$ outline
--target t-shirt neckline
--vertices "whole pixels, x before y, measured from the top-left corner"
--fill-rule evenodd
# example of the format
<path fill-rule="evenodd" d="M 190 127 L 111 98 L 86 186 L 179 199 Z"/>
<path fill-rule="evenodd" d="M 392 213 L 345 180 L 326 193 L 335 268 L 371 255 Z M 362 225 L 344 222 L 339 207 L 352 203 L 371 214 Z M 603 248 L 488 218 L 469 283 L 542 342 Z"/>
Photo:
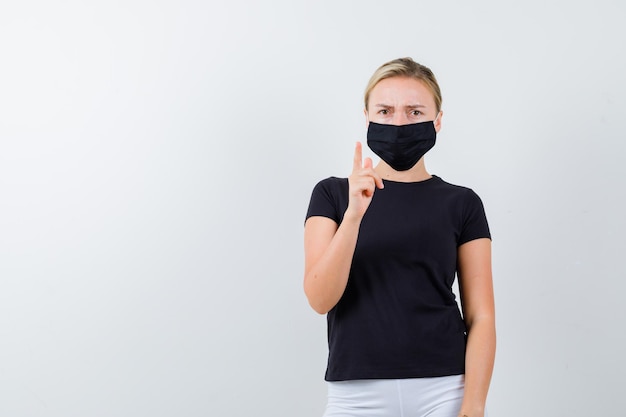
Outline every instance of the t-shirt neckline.
<path fill-rule="evenodd" d="M 442 179 L 436 175 L 431 175 L 431 177 L 423 180 L 417 181 L 412 181 L 408 182 L 402 181 L 396 181 L 387 179 L 383 179 L 383 181 L 385 185 L 389 184 L 406 185 L 424 185 L 435 182 Z"/>

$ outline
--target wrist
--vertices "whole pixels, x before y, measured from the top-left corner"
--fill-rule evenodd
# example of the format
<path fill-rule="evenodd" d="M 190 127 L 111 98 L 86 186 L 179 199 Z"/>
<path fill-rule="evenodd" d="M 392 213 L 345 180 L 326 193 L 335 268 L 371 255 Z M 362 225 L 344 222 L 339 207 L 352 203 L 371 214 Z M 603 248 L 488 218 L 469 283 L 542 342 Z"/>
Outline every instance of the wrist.
<path fill-rule="evenodd" d="M 363 216 L 364 215 L 360 214 L 356 211 L 350 210 L 349 206 L 344 213 L 343 219 L 342 220 L 342 224 L 344 223 L 356 225 L 356 226 L 360 225 L 361 220 Z"/>
<path fill-rule="evenodd" d="M 470 408 L 472 409 L 462 407 L 458 414 L 458 417 L 484 417 L 484 407 L 480 407 Z"/>

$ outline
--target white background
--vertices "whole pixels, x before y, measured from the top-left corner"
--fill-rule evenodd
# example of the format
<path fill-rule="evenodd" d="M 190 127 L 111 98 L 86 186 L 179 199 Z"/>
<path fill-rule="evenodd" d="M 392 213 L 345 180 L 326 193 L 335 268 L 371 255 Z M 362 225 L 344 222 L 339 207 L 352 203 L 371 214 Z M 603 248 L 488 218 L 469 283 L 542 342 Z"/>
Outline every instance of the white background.
<path fill-rule="evenodd" d="M 498 352 L 489 403 L 491 417 L 621 415 L 626 408 L 624 385 L 626 343 L 624 293 L 626 187 L 624 115 L 626 111 L 625 4 L 620 1 L 314 1 L 4 1 L 0 6 L 0 416 L 135 416 L 321 416 L 325 402 L 325 318 L 311 311 L 302 292 L 302 230 L 311 189 L 320 178 L 349 174 L 354 142 L 365 138 L 362 93 L 369 76 L 383 62 L 406 55 L 432 68 L 442 85 L 444 118 L 437 146 L 426 156 L 428 169 L 448 181 L 472 187 L 484 200 L 494 239 L 494 273 L 498 319 Z"/>

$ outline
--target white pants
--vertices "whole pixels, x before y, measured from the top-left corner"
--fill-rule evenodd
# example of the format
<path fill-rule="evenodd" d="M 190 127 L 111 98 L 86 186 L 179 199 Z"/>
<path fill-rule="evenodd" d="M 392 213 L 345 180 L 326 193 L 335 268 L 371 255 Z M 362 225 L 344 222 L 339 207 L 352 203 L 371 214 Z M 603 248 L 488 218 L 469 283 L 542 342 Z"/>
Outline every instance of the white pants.
<path fill-rule="evenodd" d="M 333 382 L 328 382 L 328 403 L 324 417 L 457 417 L 463 397 L 464 387 L 464 375 L 429 378 L 357 380 Z"/>

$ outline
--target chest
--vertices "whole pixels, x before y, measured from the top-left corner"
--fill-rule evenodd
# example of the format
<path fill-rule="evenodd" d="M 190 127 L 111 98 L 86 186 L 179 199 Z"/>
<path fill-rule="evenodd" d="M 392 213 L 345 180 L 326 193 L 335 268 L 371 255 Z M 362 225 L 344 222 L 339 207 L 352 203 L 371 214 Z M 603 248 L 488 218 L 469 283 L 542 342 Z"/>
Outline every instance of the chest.
<path fill-rule="evenodd" d="M 458 238 L 462 224 L 461 213 L 462 208 L 452 200 L 441 196 L 424 195 L 419 193 L 385 193 L 385 190 L 378 190 L 373 199 L 362 221 L 357 246 L 357 251 L 360 256 L 385 257 L 397 257 L 408 261 L 413 260 L 417 262 L 426 257 L 431 259 L 455 257 Z"/>

